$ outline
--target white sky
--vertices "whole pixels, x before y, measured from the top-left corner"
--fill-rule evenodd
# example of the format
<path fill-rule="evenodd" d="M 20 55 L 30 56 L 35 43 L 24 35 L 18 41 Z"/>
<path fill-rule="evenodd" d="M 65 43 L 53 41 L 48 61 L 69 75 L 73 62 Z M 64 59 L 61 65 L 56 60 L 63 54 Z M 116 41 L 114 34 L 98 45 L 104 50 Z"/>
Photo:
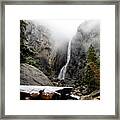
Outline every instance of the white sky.
<path fill-rule="evenodd" d="M 41 24 L 45 26 L 51 30 L 52 32 L 52 37 L 53 37 L 55 41 L 57 46 L 60 45 L 58 46 L 62 45 L 65 41 L 68 41 L 73 38 L 74 35 L 76 34 L 78 26 L 85 20 L 34 20 L 37 24 Z M 60 44 L 57 44 L 58 43 Z"/>

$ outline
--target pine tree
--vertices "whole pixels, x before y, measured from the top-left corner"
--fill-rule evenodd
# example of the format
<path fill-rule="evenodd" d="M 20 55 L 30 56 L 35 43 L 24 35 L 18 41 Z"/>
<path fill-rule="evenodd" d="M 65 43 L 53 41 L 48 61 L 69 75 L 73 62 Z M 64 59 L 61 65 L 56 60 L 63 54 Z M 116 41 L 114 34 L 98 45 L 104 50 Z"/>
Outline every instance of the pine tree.
<path fill-rule="evenodd" d="M 84 77 L 84 84 L 87 85 L 89 90 L 88 91 L 89 93 L 95 90 L 100 88 L 100 62 L 99 57 L 97 58 L 95 50 L 93 46 L 91 45 L 88 50 L 87 55 L 87 63 L 85 68 Z"/>
<path fill-rule="evenodd" d="M 97 63 L 97 59 L 94 47 L 91 45 L 93 44 L 91 44 L 88 50 L 87 55 L 88 53 L 87 58 L 87 63 L 94 62 L 92 63 Z"/>

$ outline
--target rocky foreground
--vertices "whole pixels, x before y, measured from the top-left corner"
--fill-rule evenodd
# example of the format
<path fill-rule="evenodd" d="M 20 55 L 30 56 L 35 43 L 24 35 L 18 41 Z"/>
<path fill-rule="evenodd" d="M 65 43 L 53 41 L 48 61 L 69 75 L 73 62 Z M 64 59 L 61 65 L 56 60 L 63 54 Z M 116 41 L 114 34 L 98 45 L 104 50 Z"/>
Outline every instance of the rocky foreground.
<path fill-rule="evenodd" d="M 23 86 L 23 84 L 20 88 L 20 100 L 90 100 L 94 99 L 99 100 L 100 98 L 100 91 L 96 91 L 90 94 L 91 95 L 86 95 L 84 96 L 81 94 L 82 95 L 78 94 L 80 95 L 75 95 L 75 90 L 74 91 L 72 87 L 61 87 L 45 86 Z M 77 91 L 76 91 L 77 94 L 79 92 Z"/>
<path fill-rule="evenodd" d="M 87 93 L 87 89 L 84 85 L 84 90 L 83 88 L 81 92 L 81 88 L 80 86 L 76 87 L 75 84 L 71 85 L 71 87 L 67 86 L 66 80 L 60 80 L 55 78 L 51 80 L 49 80 L 49 79 L 43 72 L 31 65 L 25 64 L 21 64 L 21 68 L 20 75 L 21 73 L 20 88 L 20 99 L 23 100 L 90 100 L 95 99 L 99 100 L 100 98 L 100 92 L 101 91 L 97 90 L 89 94 L 85 94 Z"/>
<path fill-rule="evenodd" d="M 20 99 L 23 100 L 77 100 L 81 97 L 78 96 L 75 96 L 71 94 L 72 88 L 73 87 L 60 87 L 44 86 L 21 86 L 20 91 Z"/>

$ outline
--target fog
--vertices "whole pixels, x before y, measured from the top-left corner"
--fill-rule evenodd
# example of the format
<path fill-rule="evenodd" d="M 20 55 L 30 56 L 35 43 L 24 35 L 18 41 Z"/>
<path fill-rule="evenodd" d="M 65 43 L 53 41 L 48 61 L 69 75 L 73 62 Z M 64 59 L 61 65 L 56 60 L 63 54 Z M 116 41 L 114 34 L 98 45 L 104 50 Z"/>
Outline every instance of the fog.
<path fill-rule="evenodd" d="M 90 32 L 93 28 L 95 32 L 96 29 L 96 31 L 100 31 L 100 21 L 98 20 L 88 20 L 84 21 L 80 26 L 80 30 L 81 29 L 85 32 Z"/>
<path fill-rule="evenodd" d="M 60 47 L 66 42 L 67 42 L 72 39 L 75 34 L 76 34 L 78 26 L 85 20 L 34 20 L 34 22 L 40 25 L 43 25 L 51 31 L 51 40 L 55 41 L 54 42 L 56 47 Z"/>

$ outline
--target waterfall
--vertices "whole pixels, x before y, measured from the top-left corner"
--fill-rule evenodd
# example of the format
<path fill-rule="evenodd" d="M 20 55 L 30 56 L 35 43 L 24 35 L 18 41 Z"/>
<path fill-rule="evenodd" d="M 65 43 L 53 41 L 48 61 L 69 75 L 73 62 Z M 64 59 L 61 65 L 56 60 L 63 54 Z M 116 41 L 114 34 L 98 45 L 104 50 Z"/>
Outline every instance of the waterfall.
<path fill-rule="evenodd" d="M 67 60 L 66 64 L 62 67 L 58 76 L 58 79 L 63 80 L 61 79 L 65 79 L 66 69 L 68 64 L 70 60 L 70 57 L 71 53 L 70 55 L 71 51 L 71 44 L 72 38 L 69 42 L 68 46 L 67 55 Z"/>

